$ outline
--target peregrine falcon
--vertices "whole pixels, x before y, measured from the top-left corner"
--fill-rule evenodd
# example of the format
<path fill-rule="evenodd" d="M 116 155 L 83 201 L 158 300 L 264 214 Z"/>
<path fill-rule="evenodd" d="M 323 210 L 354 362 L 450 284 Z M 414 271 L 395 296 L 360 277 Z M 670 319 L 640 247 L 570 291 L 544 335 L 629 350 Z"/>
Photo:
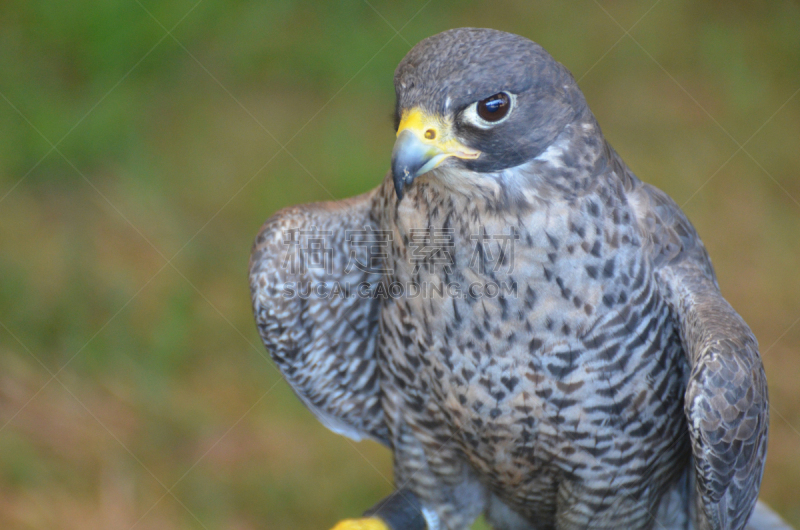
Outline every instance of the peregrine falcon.
<path fill-rule="evenodd" d="M 270 217 L 256 238 L 250 262 L 250 284 L 257 328 L 270 354 L 295 392 L 327 428 L 356 440 L 371 437 L 393 450 L 396 491 L 360 518 L 340 522 L 336 529 L 465 529 L 481 514 L 497 529 L 702 529 L 783 528 L 781 521 L 757 500 L 765 462 L 769 411 L 766 379 L 755 336 L 721 294 L 706 248 L 683 212 L 665 193 L 639 180 L 607 142 L 572 74 L 537 44 L 520 36 L 489 29 L 461 28 L 440 33 L 415 45 L 395 72 L 397 136 L 388 173 L 376 189 L 351 199 L 289 207 Z"/>

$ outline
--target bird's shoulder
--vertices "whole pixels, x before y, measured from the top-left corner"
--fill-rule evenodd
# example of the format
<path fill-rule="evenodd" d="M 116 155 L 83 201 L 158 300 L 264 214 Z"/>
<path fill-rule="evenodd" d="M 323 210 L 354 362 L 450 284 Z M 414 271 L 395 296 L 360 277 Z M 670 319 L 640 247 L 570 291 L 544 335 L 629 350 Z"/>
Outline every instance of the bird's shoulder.
<path fill-rule="evenodd" d="M 653 185 L 640 181 L 634 177 L 627 180 L 627 198 L 635 217 L 643 242 L 643 250 L 647 255 L 656 270 L 669 266 L 680 265 L 684 267 L 688 266 L 696 269 L 697 273 L 709 279 L 717 286 L 717 281 L 709 255 L 695 228 L 677 203 L 666 193 Z"/>

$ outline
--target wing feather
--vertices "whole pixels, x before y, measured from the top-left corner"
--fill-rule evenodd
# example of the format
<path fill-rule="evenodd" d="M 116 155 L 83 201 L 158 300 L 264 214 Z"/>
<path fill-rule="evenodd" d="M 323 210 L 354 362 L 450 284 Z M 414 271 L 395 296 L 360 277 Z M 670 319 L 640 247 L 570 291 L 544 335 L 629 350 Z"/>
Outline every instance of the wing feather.
<path fill-rule="evenodd" d="M 756 339 L 744 321 L 721 295 L 708 255 L 694 228 L 677 205 L 665 194 L 652 186 L 641 184 L 630 193 L 631 201 L 646 235 L 646 245 L 655 265 L 659 286 L 679 323 L 682 341 L 691 367 L 684 405 L 691 437 L 696 480 L 695 508 L 700 529 L 744 529 L 756 503 L 765 461 L 769 410 L 766 379 Z"/>
<path fill-rule="evenodd" d="M 382 278 L 374 263 L 375 233 L 379 233 L 373 211 L 374 191 L 346 200 L 295 206 L 279 211 L 265 223 L 256 239 L 250 259 L 250 286 L 257 327 L 264 343 L 278 367 L 297 395 L 328 429 L 356 440 L 367 436 L 389 446 L 389 439 L 382 411 L 380 376 L 376 355 L 380 302 L 377 297 L 366 296 Z"/>

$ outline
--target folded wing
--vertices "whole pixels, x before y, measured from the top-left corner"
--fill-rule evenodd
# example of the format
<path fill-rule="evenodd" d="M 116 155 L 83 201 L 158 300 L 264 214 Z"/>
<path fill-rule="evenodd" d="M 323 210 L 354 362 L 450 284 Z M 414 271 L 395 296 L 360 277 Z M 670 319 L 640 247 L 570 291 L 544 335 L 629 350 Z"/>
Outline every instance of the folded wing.
<path fill-rule="evenodd" d="M 691 367 L 684 407 L 690 431 L 696 481 L 695 509 L 699 529 L 744 529 L 756 503 L 766 455 L 769 410 L 766 379 L 756 340 L 748 326 L 721 295 L 708 255 L 693 227 L 680 209 L 666 194 L 646 184 L 641 184 L 630 195 L 646 237 L 646 244 L 655 264 L 659 286 L 679 323 L 682 341 Z"/>
<path fill-rule="evenodd" d="M 389 439 L 383 418 L 380 377 L 376 354 L 380 300 L 370 294 L 382 279 L 381 269 L 382 235 L 373 216 L 374 191 L 348 200 L 301 205 L 279 211 L 264 224 L 255 242 L 250 261 L 250 284 L 254 312 L 259 333 L 276 364 L 295 392 L 326 427 L 355 440 L 368 437 L 389 445 Z"/>

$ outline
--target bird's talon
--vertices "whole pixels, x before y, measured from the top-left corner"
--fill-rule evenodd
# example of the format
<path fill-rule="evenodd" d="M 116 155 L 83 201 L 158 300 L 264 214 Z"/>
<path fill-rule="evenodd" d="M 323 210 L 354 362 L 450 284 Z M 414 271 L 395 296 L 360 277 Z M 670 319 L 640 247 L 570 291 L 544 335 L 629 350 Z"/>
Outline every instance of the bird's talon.
<path fill-rule="evenodd" d="M 332 530 L 390 530 L 388 526 L 380 519 L 372 517 L 374 518 L 345 519 L 339 522 Z"/>

